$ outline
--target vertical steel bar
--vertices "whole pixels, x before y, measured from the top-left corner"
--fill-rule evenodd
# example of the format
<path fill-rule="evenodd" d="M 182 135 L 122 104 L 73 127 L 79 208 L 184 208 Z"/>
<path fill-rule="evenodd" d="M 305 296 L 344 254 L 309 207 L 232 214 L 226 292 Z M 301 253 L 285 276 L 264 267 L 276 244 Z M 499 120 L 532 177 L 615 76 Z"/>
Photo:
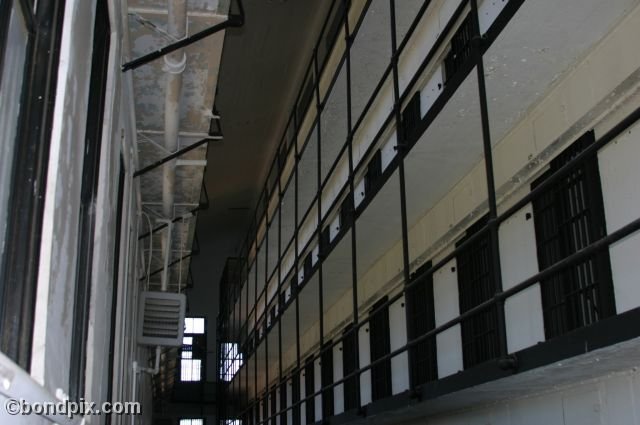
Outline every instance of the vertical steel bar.
<path fill-rule="evenodd" d="M 350 212 L 351 230 L 351 241 L 352 289 L 353 327 L 355 347 L 355 360 L 356 368 L 360 368 L 359 353 L 359 346 L 358 329 L 357 325 L 359 320 L 358 309 L 358 289 L 357 266 L 357 251 L 356 247 L 357 241 L 355 213 L 354 192 L 354 179 L 353 148 L 352 143 L 353 139 L 353 135 L 351 87 L 351 52 L 352 38 L 350 34 L 349 23 L 349 16 L 350 0 L 342 0 L 344 5 L 344 21 L 345 41 L 346 45 L 345 50 L 345 59 L 347 88 L 347 102 L 348 160 L 349 176 L 348 181 L 350 190 L 348 196 L 352 200 L 346 204 L 353 206 Z M 361 408 L 360 383 L 360 374 L 358 373 L 355 379 L 355 383 L 357 402 L 357 406 Z"/>
<path fill-rule="evenodd" d="M 278 327 L 278 383 L 276 391 L 282 398 L 281 389 L 283 382 L 282 351 L 282 314 L 284 307 L 281 303 L 284 297 L 281 297 L 282 285 L 281 267 L 282 245 L 282 204 L 283 198 L 282 191 L 281 176 L 279 173 L 278 178 L 278 246 L 277 265 L 277 286 L 276 303 Z M 276 408 L 280 414 L 281 403 Z"/>
<path fill-rule="evenodd" d="M 318 284 L 319 324 L 319 338 L 320 350 L 322 350 L 324 343 L 324 324 L 323 315 L 324 311 L 323 292 L 323 282 L 322 265 L 324 258 L 322 254 L 321 240 L 322 222 L 322 170 L 321 166 L 322 162 L 322 126 L 321 122 L 322 110 L 319 87 L 319 84 L 316 84 L 315 95 L 316 93 L 317 121 L 317 125 L 316 129 L 317 133 L 317 204 L 317 226 L 315 231 L 320 254 L 318 260 Z M 319 70 L 317 59 L 317 54 L 315 51 L 313 56 L 314 64 L 314 69 L 317 76 Z M 315 401 L 311 400 L 312 404 Z"/>
<path fill-rule="evenodd" d="M 394 110 L 396 126 L 398 169 L 399 173 L 402 241 L 403 261 L 403 272 L 405 284 L 410 282 L 410 268 L 408 234 L 406 185 L 404 164 L 405 152 L 403 147 L 408 145 L 403 128 L 401 114 L 401 110 L 402 106 L 400 98 L 398 63 L 399 59 L 397 43 L 396 4 L 395 0 L 390 0 L 390 21 L 392 54 L 391 58 L 392 66 L 394 105 Z M 413 374 L 412 370 L 414 366 L 411 362 L 411 353 L 407 350 L 407 354 L 409 361 L 409 377 Z M 410 319 L 409 312 L 409 308 L 405 308 L 405 323 L 408 324 Z M 409 386 L 412 392 L 415 390 L 415 383 L 413 379 L 409 379 Z M 403 288 L 404 295 L 407 296 L 406 290 Z"/>
<path fill-rule="evenodd" d="M 491 137 L 483 58 L 480 48 L 481 40 L 477 0 L 470 0 L 471 12 L 473 16 L 475 38 L 473 42 L 473 46 L 477 72 L 483 141 L 483 147 L 488 195 L 489 217 L 489 230 L 492 270 L 492 277 L 495 286 L 496 294 L 501 293 L 503 288 L 502 281 L 499 246 L 495 179 Z M 500 357 L 508 355 L 506 335 L 506 324 L 504 308 L 504 300 L 500 299 L 496 302 L 497 316 L 497 328 Z"/>

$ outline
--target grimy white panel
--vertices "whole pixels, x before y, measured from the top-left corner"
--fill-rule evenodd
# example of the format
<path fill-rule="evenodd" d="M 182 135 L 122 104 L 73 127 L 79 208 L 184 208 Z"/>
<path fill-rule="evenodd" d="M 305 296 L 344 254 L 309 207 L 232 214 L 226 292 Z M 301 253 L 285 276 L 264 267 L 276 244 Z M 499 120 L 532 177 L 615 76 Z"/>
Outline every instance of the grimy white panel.
<path fill-rule="evenodd" d="M 342 343 L 338 343 L 333 348 L 333 374 L 334 382 L 338 381 L 344 377 L 343 372 L 343 366 Z M 334 414 L 339 414 L 344 412 L 344 387 L 342 383 L 334 387 Z"/>
<path fill-rule="evenodd" d="M 405 297 L 403 296 L 389 307 L 390 341 L 390 348 L 392 352 L 406 345 L 407 341 L 406 311 L 405 304 Z M 409 373 L 408 354 L 405 350 L 405 352 L 392 358 L 391 363 L 392 389 L 392 394 L 398 394 L 409 389 Z"/>
<path fill-rule="evenodd" d="M 354 188 L 354 207 L 358 207 L 363 200 L 365 196 L 365 182 L 363 177 L 357 184 Z"/>
<path fill-rule="evenodd" d="M 292 381 L 290 378 L 287 382 L 287 394 L 286 392 L 287 407 L 291 407 L 293 403 L 292 400 L 292 392 L 293 388 Z M 292 424 L 293 422 L 293 411 L 288 409 L 287 414 L 287 424 Z"/>
<path fill-rule="evenodd" d="M 319 392 L 322 387 L 321 374 L 321 363 L 319 358 L 314 361 L 314 386 L 315 392 Z M 315 418 L 316 422 L 322 420 L 322 400 L 321 395 L 314 396 L 315 408 Z"/>
<path fill-rule="evenodd" d="M 424 117 L 440 95 L 444 88 L 443 72 L 442 65 L 439 65 L 420 92 L 420 106 L 421 116 Z"/>
<path fill-rule="evenodd" d="M 502 224 L 499 229 L 499 238 L 503 289 L 509 289 L 538 272 L 535 229 L 532 205 L 528 204 Z M 506 330 L 508 351 L 511 353 L 531 346 L 545 340 L 540 285 L 537 284 L 507 299 L 505 303 Z"/>
<path fill-rule="evenodd" d="M 358 331 L 359 353 L 360 368 L 369 365 L 371 361 L 370 354 L 370 341 L 368 332 L 369 328 L 368 324 L 361 327 Z M 371 371 L 368 370 L 360 374 L 360 391 L 361 405 L 364 406 L 372 402 L 371 385 Z"/>
<path fill-rule="evenodd" d="M 480 27 L 480 33 L 483 34 L 487 31 L 500 13 L 506 4 L 508 0 L 481 0 L 478 5 L 478 11 Z"/>
<path fill-rule="evenodd" d="M 637 187 L 640 180 L 640 169 L 637 162 L 640 157 L 640 125 L 636 125 L 615 140 L 599 151 L 598 157 L 604 204 L 607 232 L 610 233 L 619 229 L 630 222 L 640 217 L 640 192 Z M 637 232 L 611 246 L 610 251 L 612 274 L 617 312 L 621 313 L 640 306 L 640 274 L 637 267 L 640 250 L 640 236 Z"/>
<path fill-rule="evenodd" d="M 333 241 L 339 233 L 341 228 L 340 227 L 340 215 L 338 214 L 332 221 L 330 225 L 330 232 L 329 230 L 330 236 L 330 241 Z"/>
<path fill-rule="evenodd" d="M 434 303 L 435 321 L 436 327 L 441 325 L 459 316 L 459 303 L 457 277 L 456 260 L 454 259 L 435 272 L 433 277 L 434 289 Z M 463 369 L 462 345 L 460 325 L 457 325 L 444 332 L 440 333 L 436 336 L 438 368 L 438 377 L 441 378 L 454 374 Z"/>
<path fill-rule="evenodd" d="M 393 160 L 396 155 L 397 151 L 397 134 L 395 130 L 391 135 L 386 143 L 382 146 L 381 151 L 381 170 L 384 171 Z"/>

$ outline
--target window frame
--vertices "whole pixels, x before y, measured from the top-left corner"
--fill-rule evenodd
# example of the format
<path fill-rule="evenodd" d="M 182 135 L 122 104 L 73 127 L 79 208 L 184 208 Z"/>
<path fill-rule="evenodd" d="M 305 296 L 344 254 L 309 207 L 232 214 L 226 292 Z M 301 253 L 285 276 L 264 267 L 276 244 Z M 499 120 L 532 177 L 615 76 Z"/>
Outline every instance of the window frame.
<path fill-rule="evenodd" d="M 586 158 L 566 177 L 562 179 L 535 198 L 532 202 L 536 240 L 537 257 L 539 270 L 543 270 L 601 238 L 607 235 L 603 195 L 597 153 Z M 579 264 L 574 265 L 551 277 L 540 282 L 540 286 L 545 337 L 548 340 L 593 324 L 616 314 L 615 299 L 609 250 L 601 250 Z M 551 160 L 549 168 L 531 184 L 531 189 L 538 187 L 552 174 L 596 141 L 594 130 L 585 133 Z M 585 294 L 575 296 L 578 300 L 568 304 L 574 314 L 566 310 L 556 314 L 557 309 L 568 302 L 567 298 L 577 291 L 587 291 L 582 285 L 589 277 L 596 280 L 586 286 L 595 286 L 593 291 L 597 298 L 596 306 L 587 307 L 595 316 L 585 319 L 584 300 L 595 302 Z M 583 209 L 570 217 L 562 215 L 581 204 Z M 583 224 L 576 235 L 575 226 L 580 227 L 579 216 L 589 223 Z M 549 224 L 557 225 L 552 231 Z M 579 269 L 589 263 L 590 267 Z M 552 244 L 550 251 L 547 247 Z M 569 246 L 574 244 L 581 246 Z"/>
<path fill-rule="evenodd" d="M 423 272 L 432 267 L 432 262 L 428 261 L 413 273 L 410 281 L 414 286 L 407 289 L 405 294 L 407 325 L 407 336 L 409 341 L 416 339 L 435 328 L 435 316 L 433 274 L 423 275 Z M 437 364 L 437 354 L 436 337 L 433 336 L 409 348 L 409 368 L 411 389 L 438 379 Z M 426 364 L 426 368 L 421 368 L 420 364 Z M 423 310 L 418 310 L 419 305 Z M 423 303 L 418 302 L 422 299 Z"/>
<path fill-rule="evenodd" d="M 456 258 L 459 310 L 462 315 L 476 306 L 493 298 L 499 288 L 493 278 L 494 274 L 494 264 L 491 248 L 491 232 L 487 231 L 483 236 L 460 251 Z M 460 324 L 463 364 L 464 370 L 494 359 L 498 358 L 500 354 L 499 337 L 498 305 L 494 303 L 492 306 L 464 320 Z M 479 231 L 488 223 L 488 216 L 484 216 L 469 227 L 466 232 L 465 237 L 455 245 L 459 246 Z M 478 268 L 484 268 L 483 272 L 484 280 L 485 287 L 478 285 Z"/>
<path fill-rule="evenodd" d="M 22 165 L 13 169 L 11 173 L 6 232 L 5 237 L 6 243 L 0 273 L 0 350 L 24 369 L 30 371 L 40 244 L 46 189 L 50 142 L 56 93 L 60 47 L 65 0 L 54 0 L 41 3 L 33 14 L 29 2 L 20 1 L 27 25 L 31 29 L 26 55 L 25 70 L 18 121 L 17 140 L 13 163 Z M 6 39 L 2 39 L 1 49 L 3 57 Z M 11 0 L 4 0 L 3 7 Z M 34 190 L 24 190 L 29 186 Z"/>

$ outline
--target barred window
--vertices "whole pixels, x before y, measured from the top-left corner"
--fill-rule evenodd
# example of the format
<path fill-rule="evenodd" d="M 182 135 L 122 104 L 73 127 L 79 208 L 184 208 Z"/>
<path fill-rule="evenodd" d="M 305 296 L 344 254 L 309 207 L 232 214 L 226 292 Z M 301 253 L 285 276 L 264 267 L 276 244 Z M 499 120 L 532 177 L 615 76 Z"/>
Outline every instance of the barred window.
<path fill-rule="evenodd" d="M 431 267 L 431 262 L 428 262 L 415 272 L 412 281 L 419 280 L 406 292 L 407 316 L 407 328 L 409 340 L 413 340 L 435 328 L 434 295 L 433 290 L 433 279 L 432 275 L 420 277 L 421 273 Z M 409 349 L 410 377 L 412 387 L 437 379 L 437 359 L 435 335 L 417 344 Z"/>
<path fill-rule="evenodd" d="M 321 356 L 321 384 L 323 388 L 332 384 L 333 382 L 333 351 L 331 342 L 327 342 L 324 347 L 324 351 Z M 323 419 L 333 416 L 334 412 L 334 405 L 333 388 L 330 388 L 322 391 L 322 411 Z"/>
<path fill-rule="evenodd" d="M 543 270 L 584 248 L 606 235 L 602 193 L 597 156 L 592 155 L 534 200 L 533 204 L 539 268 Z M 575 329 L 587 326 L 614 314 L 615 310 L 610 261 L 608 249 L 589 256 L 585 261 L 565 269 L 561 272 L 541 282 L 541 287 L 545 332 L 547 340 Z M 549 170 L 532 184 L 533 189 L 574 158 L 595 141 L 594 132 L 589 131 L 552 161 Z"/>
<path fill-rule="evenodd" d="M 493 297 L 497 290 L 493 277 L 493 264 L 490 246 L 490 236 L 487 232 L 485 235 L 469 245 L 459 253 L 457 257 L 459 300 L 460 314 L 464 313 Z M 461 322 L 463 361 L 465 369 L 495 358 L 499 355 L 497 315 L 497 307 L 494 306 L 480 312 Z M 468 229 L 466 236 L 458 245 L 476 233 L 487 223 L 487 216 L 477 222 Z"/>

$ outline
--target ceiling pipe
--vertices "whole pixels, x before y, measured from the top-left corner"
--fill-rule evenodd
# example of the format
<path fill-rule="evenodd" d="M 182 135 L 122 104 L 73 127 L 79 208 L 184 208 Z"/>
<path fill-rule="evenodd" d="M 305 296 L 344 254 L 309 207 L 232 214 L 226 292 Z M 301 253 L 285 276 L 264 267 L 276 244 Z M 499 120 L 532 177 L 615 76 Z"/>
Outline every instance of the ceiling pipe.
<path fill-rule="evenodd" d="M 182 48 L 164 56 L 165 70 L 167 74 L 167 81 L 165 95 L 165 116 L 164 147 L 169 152 L 176 152 L 178 148 L 180 113 L 180 104 L 183 81 L 183 73 L 186 67 L 186 54 Z M 178 40 L 186 38 L 187 14 L 187 0 L 168 0 L 168 19 L 167 30 L 168 34 Z M 166 220 L 172 220 L 175 194 L 175 179 L 176 175 L 175 168 L 176 163 L 174 158 L 166 163 L 163 169 L 163 214 Z M 165 257 L 164 263 L 166 268 L 171 250 L 171 226 L 169 226 L 167 237 L 163 241 L 163 249 Z M 165 291 L 168 286 L 168 274 L 166 269 L 162 276 L 162 287 Z"/>

